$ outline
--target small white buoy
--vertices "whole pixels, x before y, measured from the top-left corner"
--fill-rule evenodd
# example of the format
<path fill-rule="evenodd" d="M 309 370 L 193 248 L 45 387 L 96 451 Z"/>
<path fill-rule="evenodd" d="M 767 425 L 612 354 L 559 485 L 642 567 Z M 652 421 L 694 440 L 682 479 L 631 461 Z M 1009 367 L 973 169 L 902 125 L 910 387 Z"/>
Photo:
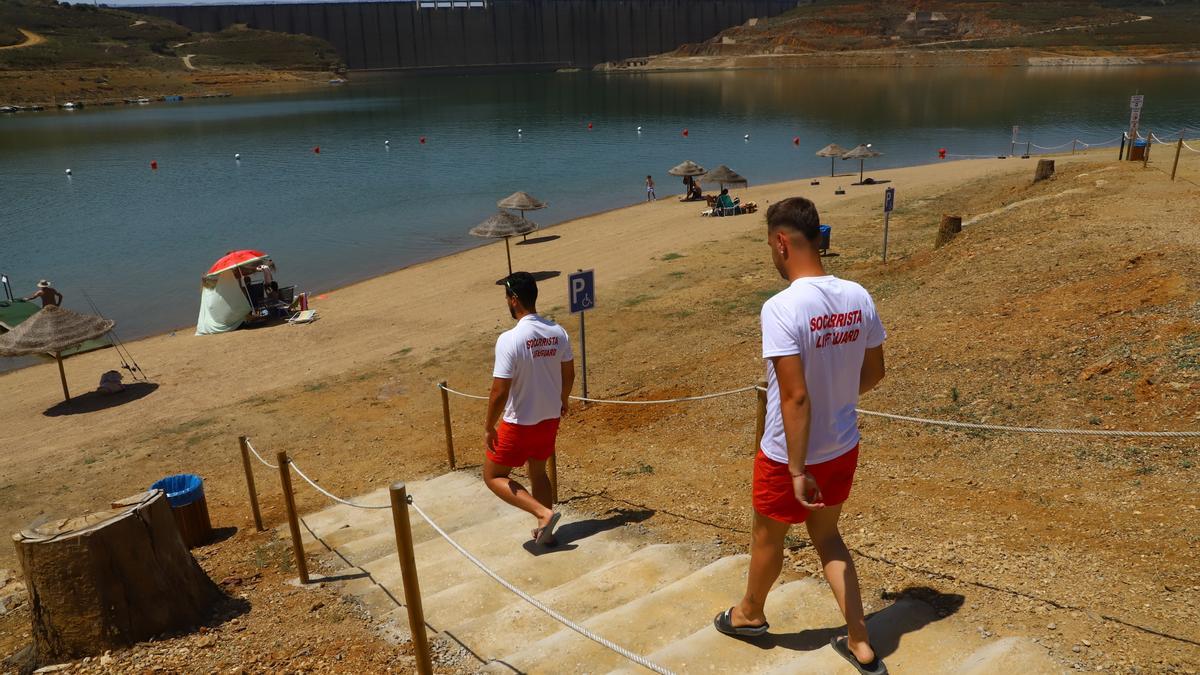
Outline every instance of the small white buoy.
<path fill-rule="evenodd" d="M 69 176 L 72 175 L 72 171 L 69 167 L 65 170 L 65 174 Z"/>
<path fill-rule="evenodd" d="M 390 140 L 385 140 L 384 143 L 385 146 L 390 146 Z"/>
<path fill-rule="evenodd" d="M 750 134 L 745 134 L 743 139 L 748 141 L 750 138 Z"/>
<path fill-rule="evenodd" d="M 240 153 L 235 153 L 234 157 L 235 159 L 235 161 L 240 161 L 241 156 Z"/>
<path fill-rule="evenodd" d="M 642 126 L 638 126 L 637 128 L 637 132 L 640 133 L 642 132 Z"/>
<path fill-rule="evenodd" d="M 517 131 L 518 136 L 519 135 L 522 135 L 523 131 L 524 130 L 519 128 Z"/>

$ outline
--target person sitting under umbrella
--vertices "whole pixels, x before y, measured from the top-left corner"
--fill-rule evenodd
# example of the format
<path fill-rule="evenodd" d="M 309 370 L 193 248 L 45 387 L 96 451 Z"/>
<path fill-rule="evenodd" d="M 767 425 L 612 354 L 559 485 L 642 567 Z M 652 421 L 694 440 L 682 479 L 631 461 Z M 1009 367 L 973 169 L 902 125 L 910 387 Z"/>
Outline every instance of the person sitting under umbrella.
<path fill-rule="evenodd" d="M 727 215 L 731 214 L 736 215 L 740 213 L 740 199 L 731 197 L 727 188 L 722 188 L 717 199 L 717 207 L 722 210 L 722 214 Z"/>
<path fill-rule="evenodd" d="M 43 279 L 38 282 L 37 286 L 38 290 L 31 296 L 22 299 L 28 302 L 41 298 L 43 308 L 50 306 L 61 306 L 63 299 L 63 295 L 54 288 L 50 281 Z"/>

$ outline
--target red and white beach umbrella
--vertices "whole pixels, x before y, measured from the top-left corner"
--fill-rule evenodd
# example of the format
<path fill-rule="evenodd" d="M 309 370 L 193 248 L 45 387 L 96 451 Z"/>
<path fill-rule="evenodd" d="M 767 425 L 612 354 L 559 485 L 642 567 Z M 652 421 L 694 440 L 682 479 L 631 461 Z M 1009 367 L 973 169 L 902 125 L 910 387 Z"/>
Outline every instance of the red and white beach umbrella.
<path fill-rule="evenodd" d="M 207 272 L 205 276 L 214 276 L 228 270 L 264 259 L 268 257 L 265 253 L 255 250 L 247 249 L 245 250 L 231 251 L 214 263 Z"/>

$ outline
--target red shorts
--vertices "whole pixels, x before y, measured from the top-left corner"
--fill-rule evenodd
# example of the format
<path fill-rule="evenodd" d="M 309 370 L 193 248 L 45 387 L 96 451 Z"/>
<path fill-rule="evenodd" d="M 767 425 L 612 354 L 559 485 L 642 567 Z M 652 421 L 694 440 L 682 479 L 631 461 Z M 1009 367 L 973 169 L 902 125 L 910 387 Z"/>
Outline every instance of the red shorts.
<path fill-rule="evenodd" d="M 810 512 L 795 499 L 792 479 L 788 464 L 776 462 L 768 457 L 760 450 L 755 459 L 753 479 L 753 507 L 759 514 L 785 523 L 798 524 L 804 522 Z M 807 471 L 812 475 L 821 491 L 824 505 L 834 506 L 842 503 L 848 498 L 856 469 L 859 449 L 857 445 L 852 450 L 830 461 L 806 466 Z"/>
<path fill-rule="evenodd" d="M 493 448 L 487 450 L 486 456 L 495 463 L 514 468 L 523 466 L 530 460 L 547 461 L 555 451 L 555 442 L 560 420 L 556 418 L 551 418 L 533 425 L 518 425 L 501 421 L 497 430 L 497 439 Z"/>

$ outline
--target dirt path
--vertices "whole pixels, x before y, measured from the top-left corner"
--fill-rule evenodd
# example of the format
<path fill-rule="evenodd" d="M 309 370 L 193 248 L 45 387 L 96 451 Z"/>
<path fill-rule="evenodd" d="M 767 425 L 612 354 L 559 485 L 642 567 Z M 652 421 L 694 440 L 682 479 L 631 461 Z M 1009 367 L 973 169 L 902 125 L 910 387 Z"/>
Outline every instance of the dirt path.
<path fill-rule="evenodd" d="M 32 47 L 46 42 L 46 38 L 40 35 L 22 28 L 16 29 L 23 34 L 26 39 L 24 42 L 14 45 L 0 46 L 0 50 L 8 50 Z"/>
<path fill-rule="evenodd" d="M 194 54 L 188 54 L 181 57 L 184 67 L 188 70 L 193 71 L 198 70 L 192 63 L 191 59 L 196 55 Z"/>

